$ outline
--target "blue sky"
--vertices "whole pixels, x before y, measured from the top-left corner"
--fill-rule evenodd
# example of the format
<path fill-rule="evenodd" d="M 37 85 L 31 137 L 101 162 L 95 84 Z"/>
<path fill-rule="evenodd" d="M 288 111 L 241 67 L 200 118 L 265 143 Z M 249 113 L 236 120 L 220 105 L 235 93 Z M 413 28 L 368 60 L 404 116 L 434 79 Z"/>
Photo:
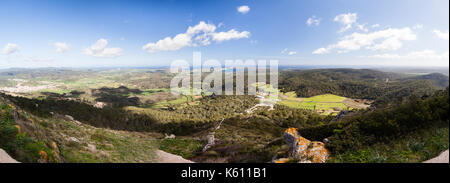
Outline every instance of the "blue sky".
<path fill-rule="evenodd" d="M 19 67 L 87 67 L 110 66 L 161 66 L 168 65 L 175 59 L 192 60 L 192 53 L 199 50 L 202 54 L 202 60 L 215 59 L 222 61 L 229 59 L 276 59 L 283 65 L 339 65 L 412 66 L 448 66 L 449 36 L 449 0 L 330 0 L 326 1 L 262 0 L 249 0 L 245 1 L 233 0 L 197 0 L 193 1 L 177 0 L 166 1 L 158 0 L 148 1 L 80 0 L 76 1 L 62 0 L 1 0 L 0 5 L 0 68 Z"/>

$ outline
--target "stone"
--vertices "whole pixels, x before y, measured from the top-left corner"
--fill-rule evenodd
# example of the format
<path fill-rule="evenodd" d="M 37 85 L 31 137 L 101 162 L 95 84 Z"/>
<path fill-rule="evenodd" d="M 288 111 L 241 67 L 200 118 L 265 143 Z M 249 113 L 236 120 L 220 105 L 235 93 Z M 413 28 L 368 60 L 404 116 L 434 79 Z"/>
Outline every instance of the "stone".
<path fill-rule="evenodd" d="M 301 136 L 298 132 L 296 128 L 289 128 L 283 133 L 284 140 L 288 147 L 291 155 L 294 159 L 300 160 L 299 163 L 325 163 L 329 155 L 329 151 L 325 148 L 325 144 L 323 142 L 315 141 L 311 141 Z M 286 160 L 282 158 L 272 161 L 282 162 Z M 324 139 L 324 142 L 328 142 L 328 139 Z"/>
<path fill-rule="evenodd" d="M 69 115 L 65 115 L 65 119 L 71 121 L 75 120 L 74 119 L 73 117 Z"/>
<path fill-rule="evenodd" d="M 80 142 L 77 138 L 73 137 L 69 137 L 68 140 L 74 142 L 80 143 Z"/>
<path fill-rule="evenodd" d="M 300 137 L 297 138 L 293 151 L 294 158 L 295 157 L 301 159 L 301 158 L 305 153 L 308 148 L 308 146 L 312 143 L 309 140 L 300 136 Z"/>
<path fill-rule="evenodd" d="M 325 163 L 328 157 L 329 153 L 327 149 L 325 147 L 325 143 L 315 141 L 311 143 L 313 145 L 311 145 L 312 147 L 308 149 L 305 155 L 305 159 L 306 158 L 314 163 Z"/>
<path fill-rule="evenodd" d="M 174 134 L 170 134 L 170 135 L 165 134 L 165 139 L 175 139 L 176 137 Z"/>
<path fill-rule="evenodd" d="M 271 162 L 275 163 L 287 163 L 293 160 L 289 158 L 279 158 L 281 159 L 277 159 Z"/>
<path fill-rule="evenodd" d="M 294 143 L 296 142 L 298 137 L 300 137 L 300 134 L 298 133 L 297 128 L 290 128 L 286 130 L 283 135 L 285 143 L 290 147 L 294 147 L 295 144 Z"/>
<path fill-rule="evenodd" d="M 97 151 L 96 146 L 92 144 L 88 144 L 87 146 L 87 150 L 93 153 L 96 153 Z"/>

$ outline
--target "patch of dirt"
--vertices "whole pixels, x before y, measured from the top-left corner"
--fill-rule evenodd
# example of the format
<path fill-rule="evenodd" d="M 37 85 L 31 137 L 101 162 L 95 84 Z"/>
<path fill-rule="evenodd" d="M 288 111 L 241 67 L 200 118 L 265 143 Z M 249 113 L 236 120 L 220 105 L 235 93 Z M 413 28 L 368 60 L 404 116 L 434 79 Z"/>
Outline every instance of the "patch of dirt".
<path fill-rule="evenodd" d="M 345 99 L 342 103 L 347 106 L 352 108 L 361 109 L 365 109 L 371 106 L 369 105 L 374 101 L 371 101 L 363 99 L 352 99 L 349 98 Z"/>
<path fill-rule="evenodd" d="M 155 162 L 158 163 L 195 163 L 191 161 L 183 158 L 180 156 L 168 153 L 161 150 L 156 150 L 156 153 L 157 157 Z"/>
<path fill-rule="evenodd" d="M 438 156 L 432 159 L 426 161 L 423 163 L 449 163 L 449 150 L 447 150 L 445 151 Z"/>

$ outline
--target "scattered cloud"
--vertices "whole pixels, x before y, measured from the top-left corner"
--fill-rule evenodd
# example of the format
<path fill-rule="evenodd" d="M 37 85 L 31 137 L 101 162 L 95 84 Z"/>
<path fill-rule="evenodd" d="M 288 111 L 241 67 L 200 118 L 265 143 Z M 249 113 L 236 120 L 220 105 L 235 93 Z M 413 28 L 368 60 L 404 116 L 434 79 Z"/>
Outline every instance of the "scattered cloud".
<path fill-rule="evenodd" d="M 250 40 L 249 42 L 252 44 L 258 44 L 258 40 Z"/>
<path fill-rule="evenodd" d="M 250 10 L 250 8 L 248 6 L 245 5 L 237 7 L 237 11 L 242 14 L 247 14 Z"/>
<path fill-rule="evenodd" d="M 414 29 L 422 29 L 423 27 L 423 25 L 421 24 L 416 24 L 416 25 L 411 28 Z"/>
<path fill-rule="evenodd" d="M 295 51 L 289 51 L 288 48 L 286 48 L 282 50 L 281 53 L 282 54 L 292 55 L 296 55 L 298 53 Z"/>
<path fill-rule="evenodd" d="M 356 23 L 357 19 L 358 18 L 357 13 L 346 13 L 348 14 L 343 14 L 337 15 L 334 19 L 335 22 L 338 22 L 344 26 L 339 30 L 339 32 L 343 32 L 351 28 L 354 23 Z"/>
<path fill-rule="evenodd" d="M 375 28 L 380 27 L 380 25 L 378 24 L 374 24 L 370 27 Z"/>
<path fill-rule="evenodd" d="M 364 27 L 367 25 L 365 24 L 359 24 L 355 25 L 357 26 L 359 30 L 366 32 L 370 31 L 367 29 L 369 28 Z"/>
<path fill-rule="evenodd" d="M 409 59 L 407 60 L 414 59 L 432 59 L 439 60 L 448 59 L 449 57 L 449 53 L 448 51 L 444 53 L 440 54 L 436 53 L 436 51 L 432 50 L 424 50 L 422 51 L 417 51 L 408 53 L 403 55 L 395 54 L 379 54 L 367 56 L 362 56 L 362 58 L 368 58 L 387 59 Z"/>
<path fill-rule="evenodd" d="M 33 56 L 31 57 L 26 57 L 25 56 L 24 61 L 31 62 L 51 62 L 55 60 L 52 58 L 41 58 Z"/>
<path fill-rule="evenodd" d="M 407 28 L 395 29 L 391 28 L 374 32 L 368 33 L 354 33 L 350 35 L 344 36 L 340 41 L 335 44 L 331 44 L 326 47 L 319 48 L 313 51 L 313 54 L 323 54 L 328 53 L 332 50 L 337 49 L 339 53 L 343 53 L 351 51 L 359 50 L 362 48 L 375 51 L 397 50 L 403 46 L 403 41 L 409 41 L 416 40 L 416 36 L 409 27 L 405 27 Z"/>
<path fill-rule="evenodd" d="M 311 53 L 316 54 L 324 54 L 329 53 L 329 49 L 325 48 L 319 48 L 315 50 Z"/>
<path fill-rule="evenodd" d="M 288 52 L 288 55 L 296 55 L 298 53 L 295 51 L 292 51 Z"/>
<path fill-rule="evenodd" d="M 152 53 L 160 51 L 173 51 L 178 50 L 184 47 L 203 45 L 207 45 L 211 44 L 211 41 L 215 41 L 216 43 L 220 43 L 224 41 L 246 38 L 250 37 L 250 32 L 246 31 L 239 32 L 234 29 L 232 29 L 226 32 L 216 32 L 217 27 L 213 24 L 202 21 L 193 27 L 189 26 L 186 32 L 178 34 L 174 37 L 167 37 L 154 43 L 149 43 L 143 46 L 142 49 Z"/>
<path fill-rule="evenodd" d="M 20 50 L 20 49 L 19 45 L 11 43 L 8 43 L 4 48 L 2 52 L 4 54 L 11 54 Z"/>
<path fill-rule="evenodd" d="M 433 30 L 433 31 L 437 36 L 439 38 L 445 40 L 449 40 L 449 34 L 448 30 L 447 32 L 442 32 L 439 30 Z"/>
<path fill-rule="evenodd" d="M 70 49 L 68 44 L 60 42 L 55 42 L 53 45 L 55 48 L 57 52 L 62 53 L 63 53 L 69 50 Z"/>
<path fill-rule="evenodd" d="M 107 40 L 102 38 L 102 39 L 97 40 L 96 43 L 95 43 L 88 48 L 85 48 L 83 51 L 84 54 L 89 55 L 94 57 L 105 58 L 111 58 L 121 56 L 123 50 L 120 48 L 107 48 L 108 42 Z"/>
<path fill-rule="evenodd" d="M 232 29 L 227 32 L 224 32 L 212 33 L 212 39 L 218 42 L 220 42 L 235 39 L 247 38 L 250 36 L 250 32 L 247 31 L 239 32 L 233 29 Z"/>
<path fill-rule="evenodd" d="M 313 16 L 309 18 L 308 19 L 306 22 L 307 25 L 310 26 L 316 26 L 320 25 L 321 19 L 322 18 L 318 18 L 315 16 Z"/>

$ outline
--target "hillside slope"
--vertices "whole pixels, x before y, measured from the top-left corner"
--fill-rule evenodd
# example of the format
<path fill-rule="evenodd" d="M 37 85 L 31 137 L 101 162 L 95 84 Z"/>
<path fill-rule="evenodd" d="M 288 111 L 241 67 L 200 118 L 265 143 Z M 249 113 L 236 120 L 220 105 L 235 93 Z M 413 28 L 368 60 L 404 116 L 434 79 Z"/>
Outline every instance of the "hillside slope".
<path fill-rule="evenodd" d="M 398 74 L 365 69 L 317 69 L 315 70 L 287 71 L 281 73 L 279 86 L 284 92 L 295 91 L 298 97 L 309 97 L 317 95 L 329 93 L 351 98 L 367 99 L 376 100 L 375 104 L 387 102 L 394 99 L 399 100 L 412 95 L 419 96 L 433 94 L 435 90 L 444 89 L 448 84 L 448 76 L 436 73 L 420 76 L 408 77 Z"/>
<path fill-rule="evenodd" d="M 0 106 L 1 110 L 0 119 L 0 148 L 4 149 L 13 158 L 21 162 L 155 162 L 157 158 L 155 152 L 159 143 L 155 140 L 154 134 L 133 132 L 119 131 L 97 128 L 78 122 L 71 117 L 58 114 L 54 114 L 48 118 L 41 118 L 30 114 L 13 105 L 3 98 L 0 98 Z"/>

